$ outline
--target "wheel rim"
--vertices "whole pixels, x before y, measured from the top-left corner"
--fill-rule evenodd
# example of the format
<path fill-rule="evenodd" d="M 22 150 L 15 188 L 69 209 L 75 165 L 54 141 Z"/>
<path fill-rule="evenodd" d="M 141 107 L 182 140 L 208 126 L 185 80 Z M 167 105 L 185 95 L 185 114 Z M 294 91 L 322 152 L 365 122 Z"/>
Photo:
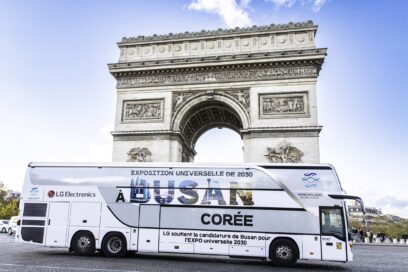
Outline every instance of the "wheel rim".
<path fill-rule="evenodd" d="M 87 251 L 90 247 L 91 243 L 91 239 L 87 236 L 82 236 L 78 239 L 77 243 L 78 249 L 81 251 Z"/>
<path fill-rule="evenodd" d="M 107 243 L 107 248 L 110 253 L 115 254 L 121 251 L 122 249 L 122 240 L 120 238 L 116 237 L 113 237 L 109 239 Z"/>
<path fill-rule="evenodd" d="M 293 255 L 292 249 L 289 247 L 285 245 L 281 245 L 277 247 L 276 250 L 275 254 L 277 258 L 281 260 L 288 261 L 292 259 Z"/>

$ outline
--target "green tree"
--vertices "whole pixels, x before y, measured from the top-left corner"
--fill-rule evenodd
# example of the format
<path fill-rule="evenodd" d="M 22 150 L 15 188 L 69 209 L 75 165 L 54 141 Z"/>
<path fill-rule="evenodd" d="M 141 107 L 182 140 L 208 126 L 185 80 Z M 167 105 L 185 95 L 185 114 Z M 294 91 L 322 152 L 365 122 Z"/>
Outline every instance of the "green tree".
<path fill-rule="evenodd" d="M 384 216 L 382 217 L 377 218 L 376 222 L 369 225 L 369 229 L 372 233 L 376 234 L 377 233 L 383 233 L 387 236 L 392 238 L 396 238 L 401 239 L 404 235 L 408 234 L 408 220 L 404 219 L 399 222 L 395 222 Z"/>
<path fill-rule="evenodd" d="M 2 184 L 4 183 L 0 181 L 0 206 L 6 202 L 7 190 L 4 184 Z"/>
<path fill-rule="evenodd" d="M 0 218 L 5 219 L 9 219 L 10 217 L 18 215 L 19 210 L 18 205 L 19 200 L 13 199 L 4 204 L 0 204 Z"/>
<path fill-rule="evenodd" d="M 18 215 L 19 209 L 19 199 L 8 199 L 6 198 L 7 194 L 7 189 L 1 181 L 0 184 L 0 219 L 8 219 L 12 216 L 14 216 Z"/>

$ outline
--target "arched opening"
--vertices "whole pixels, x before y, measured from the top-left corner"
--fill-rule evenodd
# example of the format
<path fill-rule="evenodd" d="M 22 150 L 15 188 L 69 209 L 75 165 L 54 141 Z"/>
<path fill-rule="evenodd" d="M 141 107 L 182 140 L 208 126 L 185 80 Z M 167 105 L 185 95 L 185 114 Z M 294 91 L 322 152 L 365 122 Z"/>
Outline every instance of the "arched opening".
<path fill-rule="evenodd" d="M 199 104 L 191 109 L 186 115 L 180 125 L 180 131 L 184 137 L 189 143 L 193 148 L 198 138 L 205 132 L 210 129 L 217 127 L 226 127 L 231 129 L 239 133 L 242 128 L 242 123 L 240 119 L 235 110 L 234 110 L 229 106 L 223 103 L 219 102 L 208 102 Z"/>
<path fill-rule="evenodd" d="M 195 146 L 195 151 L 198 153 L 195 157 L 195 162 L 211 162 L 219 163 L 223 162 L 230 163 L 243 163 L 243 142 L 239 134 L 235 131 L 228 128 L 214 128 L 207 131 L 200 136 L 197 140 Z"/>
<path fill-rule="evenodd" d="M 204 145 L 205 151 L 201 151 L 202 155 L 197 158 L 202 162 L 205 161 L 209 162 L 220 161 L 215 159 L 211 160 L 210 156 L 222 158 L 221 162 L 242 162 L 243 156 L 242 146 L 243 144 L 240 135 L 242 130 L 246 125 L 245 120 L 242 120 L 240 109 L 236 109 L 237 106 L 233 103 L 227 103 L 230 101 L 221 101 L 212 97 L 212 99 L 206 99 L 192 105 L 185 110 L 181 109 L 183 113 L 179 121 L 175 123 L 182 137 L 184 144 L 182 156 L 182 161 L 196 161 L 195 156 L 200 150 L 196 150 L 196 144 L 199 138 L 204 134 L 209 131 L 208 135 L 204 135 L 199 147 Z M 235 154 L 233 159 L 227 155 L 228 153 Z M 206 151 L 213 150 L 215 152 L 211 155 Z M 220 147 L 225 155 L 220 156 Z M 224 128 L 222 129 L 214 129 L 216 128 Z"/>

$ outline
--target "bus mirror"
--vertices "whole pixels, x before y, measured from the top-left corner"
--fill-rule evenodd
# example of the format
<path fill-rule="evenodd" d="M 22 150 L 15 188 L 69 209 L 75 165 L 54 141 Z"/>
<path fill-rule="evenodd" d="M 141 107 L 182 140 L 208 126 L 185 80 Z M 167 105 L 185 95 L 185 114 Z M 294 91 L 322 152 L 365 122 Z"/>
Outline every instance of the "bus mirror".
<path fill-rule="evenodd" d="M 350 195 L 345 195 L 329 194 L 328 196 L 334 199 L 349 200 L 353 200 L 357 201 L 360 205 L 363 213 L 365 215 L 366 212 L 365 209 L 363 200 L 359 197 Z"/>

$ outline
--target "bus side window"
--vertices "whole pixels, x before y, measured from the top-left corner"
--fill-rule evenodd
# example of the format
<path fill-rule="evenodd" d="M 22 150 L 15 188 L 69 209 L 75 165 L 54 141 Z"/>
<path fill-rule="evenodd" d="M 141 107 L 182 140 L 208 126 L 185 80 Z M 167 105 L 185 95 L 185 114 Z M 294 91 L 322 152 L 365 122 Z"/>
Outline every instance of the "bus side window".
<path fill-rule="evenodd" d="M 344 235 L 344 228 L 342 215 L 341 210 L 341 208 L 321 208 L 321 235 L 331 235 L 343 240 L 345 238 Z"/>

